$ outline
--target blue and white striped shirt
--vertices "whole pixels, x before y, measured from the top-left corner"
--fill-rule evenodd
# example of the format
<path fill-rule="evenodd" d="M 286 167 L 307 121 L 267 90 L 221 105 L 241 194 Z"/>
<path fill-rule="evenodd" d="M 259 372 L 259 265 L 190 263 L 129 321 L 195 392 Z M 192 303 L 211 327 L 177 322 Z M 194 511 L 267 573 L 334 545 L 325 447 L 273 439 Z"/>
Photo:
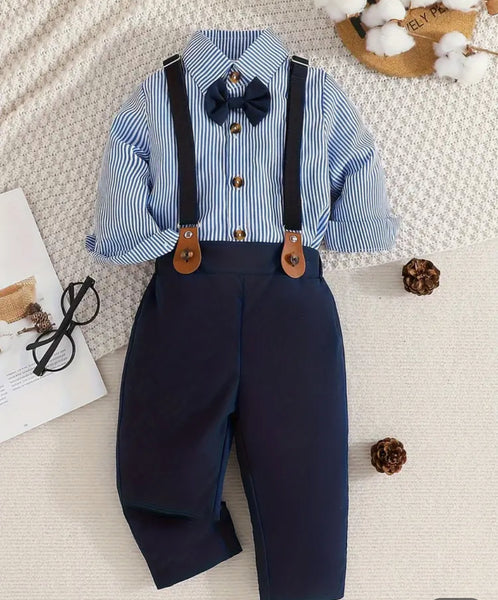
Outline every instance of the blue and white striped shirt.
<path fill-rule="evenodd" d="M 199 240 L 235 241 L 234 230 L 243 229 L 247 235 L 240 243 L 255 241 L 283 242 L 283 163 L 290 54 L 277 34 L 269 28 L 252 30 L 197 29 L 191 36 L 182 54 L 195 146 L 199 216 Z M 136 87 L 114 115 L 103 157 L 97 192 L 93 233 L 86 236 L 86 248 L 98 262 L 135 263 L 155 258 L 174 249 L 178 237 L 179 203 L 176 143 L 164 69 L 160 68 L 151 73 Z M 302 209 L 302 244 L 318 249 L 323 240 L 326 249 L 346 252 L 386 250 L 393 246 L 401 219 L 392 214 L 386 194 L 385 174 L 371 134 L 362 122 L 357 110 L 331 75 L 321 68 L 308 66 L 300 170 Z M 258 125 L 253 126 L 241 109 L 230 109 L 229 117 L 221 126 L 209 118 L 204 107 L 204 95 L 210 84 L 220 77 L 226 78 L 228 95 L 240 95 L 255 75 L 268 86 L 271 96 L 270 110 Z M 241 74 L 239 81 L 234 83 L 227 77 L 233 69 Z M 232 181 L 235 176 L 243 177 L 244 185 L 235 188 Z M 241 125 L 240 133 L 231 133 L 230 126 L 234 121 Z"/>

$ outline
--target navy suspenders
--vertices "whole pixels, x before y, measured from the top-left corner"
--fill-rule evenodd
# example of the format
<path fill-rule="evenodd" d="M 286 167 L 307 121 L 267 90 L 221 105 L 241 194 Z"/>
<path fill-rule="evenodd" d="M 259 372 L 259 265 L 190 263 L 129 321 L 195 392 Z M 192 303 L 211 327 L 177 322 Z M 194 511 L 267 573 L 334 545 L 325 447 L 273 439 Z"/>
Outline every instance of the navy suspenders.
<path fill-rule="evenodd" d="M 163 61 L 167 78 L 171 109 L 178 148 L 179 188 L 180 195 L 179 212 L 179 222 L 180 226 L 197 224 L 198 220 L 197 189 L 195 173 L 195 154 L 194 141 L 188 105 L 188 100 L 184 80 L 184 76 L 180 56 L 177 54 Z"/>
<path fill-rule="evenodd" d="M 177 146 L 179 175 L 179 237 L 173 261 L 175 269 L 182 273 L 190 273 L 196 270 L 200 264 L 201 256 L 198 234 L 198 210 L 195 168 L 195 147 L 181 58 L 178 53 L 163 61 L 167 82 Z M 300 157 L 306 81 L 308 66 L 308 59 L 293 55 L 290 60 L 286 130 L 283 170 L 283 218 L 285 234 L 281 263 L 285 272 L 292 277 L 299 277 L 304 273 L 305 265 L 301 234 L 302 218 L 300 188 Z"/>
<path fill-rule="evenodd" d="M 173 259 L 173 265 L 178 272 L 186 274 L 193 272 L 199 267 L 201 260 L 201 252 L 198 233 L 198 208 L 197 195 L 194 140 L 182 65 L 180 55 L 176 54 L 164 60 L 163 64 L 167 79 L 167 84 L 170 101 L 177 146 L 179 178 L 179 236 Z"/>
<path fill-rule="evenodd" d="M 305 259 L 303 250 L 301 229 L 302 223 L 301 199 L 300 190 L 300 157 L 303 119 L 305 100 L 305 90 L 308 67 L 308 59 L 293 55 L 290 62 L 285 149 L 284 153 L 283 180 L 283 219 L 285 230 L 285 235 L 281 258 L 281 264 L 284 271 L 291 277 L 301 277 L 305 270 Z"/>

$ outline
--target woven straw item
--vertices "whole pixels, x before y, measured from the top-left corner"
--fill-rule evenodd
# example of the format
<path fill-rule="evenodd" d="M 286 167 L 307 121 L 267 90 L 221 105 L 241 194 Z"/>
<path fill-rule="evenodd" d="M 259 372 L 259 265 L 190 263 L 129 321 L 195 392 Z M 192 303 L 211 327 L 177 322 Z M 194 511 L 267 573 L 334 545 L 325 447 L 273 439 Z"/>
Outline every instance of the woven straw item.
<path fill-rule="evenodd" d="M 0 290 L 0 319 L 9 323 L 16 321 L 24 317 L 27 306 L 36 299 L 36 279 L 33 275 L 28 278 L 19 281 Z"/>
<path fill-rule="evenodd" d="M 388 75 L 404 77 L 415 77 L 433 73 L 436 57 L 431 43 L 438 41 L 446 33 L 457 30 L 463 33 L 468 39 L 472 38 L 478 12 L 474 11 L 465 12 L 447 9 L 441 4 L 408 10 L 404 20 L 399 23 L 406 28 L 409 33 L 425 35 L 431 38 L 430 40 L 419 37 L 415 37 L 416 44 L 408 51 L 397 55 L 384 57 L 366 50 L 366 36 L 362 37 L 349 18 L 336 25 L 337 31 L 344 44 L 353 55 L 366 66 Z M 369 30 L 363 25 L 364 32 Z"/>

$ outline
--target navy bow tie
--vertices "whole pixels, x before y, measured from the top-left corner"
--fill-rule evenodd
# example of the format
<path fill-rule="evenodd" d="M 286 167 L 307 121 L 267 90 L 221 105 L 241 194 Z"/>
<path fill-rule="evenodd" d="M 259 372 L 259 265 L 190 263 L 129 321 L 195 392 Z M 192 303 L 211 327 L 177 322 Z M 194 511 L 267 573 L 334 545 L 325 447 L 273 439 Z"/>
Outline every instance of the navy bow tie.
<path fill-rule="evenodd" d="M 227 97 L 227 91 L 225 79 L 220 78 L 210 85 L 206 92 L 205 101 L 205 108 L 209 117 L 217 123 L 221 125 L 227 117 L 229 109 L 235 109 L 242 108 L 245 112 L 251 124 L 255 126 L 264 118 L 268 111 L 270 106 L 270 93 L 268 87 L 260 80 L 256 76 L 247 85 L 244 96 L 232 97 Z"/>

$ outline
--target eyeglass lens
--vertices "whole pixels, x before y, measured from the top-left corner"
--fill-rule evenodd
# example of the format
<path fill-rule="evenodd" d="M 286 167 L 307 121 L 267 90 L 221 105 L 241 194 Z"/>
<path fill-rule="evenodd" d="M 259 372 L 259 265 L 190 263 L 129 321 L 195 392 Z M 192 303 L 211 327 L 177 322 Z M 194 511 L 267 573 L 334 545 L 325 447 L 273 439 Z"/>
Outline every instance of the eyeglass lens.
<path fill-rule="evenodd" d="M 82 298 L 75 310 L 72 316 L 72 321 L 80 325 L 84 325 L 92 321 L 97 316 L 99 309 L 99 298 L 94 288 L 90 286 Z M 83 283 L 79 282 L 77 283 L 71 283 L 64 292 L 61 301 L 61 307 L 65 316 L 70 305 L 82 287 Z"/>
<path fill-rule="evenodd" d="M 54 352 L 50 357 L 44 369 L 47 371 L 58 371 L 63 369 L 68 366 L 73 359 L 75 354 L 75 343 L 70 335 L 65 334 L 62 337 Z M 38 364 L 44 355 L 54 336 L 54 331 L 49 331 L 39 335 L 36 341 L 38 345 L 33 348 L 33 356 L 36 363 Z"/>

